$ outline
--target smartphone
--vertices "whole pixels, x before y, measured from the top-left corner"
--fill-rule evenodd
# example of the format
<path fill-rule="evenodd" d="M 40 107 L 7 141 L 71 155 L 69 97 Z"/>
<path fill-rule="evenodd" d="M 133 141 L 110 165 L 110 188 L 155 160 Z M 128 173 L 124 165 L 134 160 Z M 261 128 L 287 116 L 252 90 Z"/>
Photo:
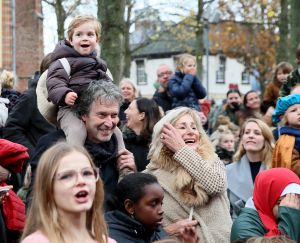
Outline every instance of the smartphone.
<path fill-rule="evenodd" d="M 0 185 L 0 195 L 6 194 L 11 188 L 12 190 L 12 187 L 10 186 L 5 186 L 1 187 Z"/>

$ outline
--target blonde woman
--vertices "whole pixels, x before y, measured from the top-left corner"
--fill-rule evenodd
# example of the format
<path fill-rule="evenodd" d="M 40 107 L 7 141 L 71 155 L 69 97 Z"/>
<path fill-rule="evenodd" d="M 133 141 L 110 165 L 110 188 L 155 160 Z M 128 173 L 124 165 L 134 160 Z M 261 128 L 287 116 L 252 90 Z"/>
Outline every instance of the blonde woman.
<path fill-rule="evenodd" d="M 76 243 L 102 243 L 107 242 L 112 243 L 116 241 L 107 238 L 107 230 L 102 211 L 102 207 L 104 196 L 103 184 L 95 167 L 88 153 L 84 148 L 70 145 L 64 142 L 60 142 L 47 150 L 41 157 L 38 167 L 34 186 L 33 199 L 22 237 L 22 243 L 65 243 L 69 242 Z"/>
<path fill-rule="evenodd" d="M 270 168 L 272 161 L 272 154 L 274 146 L 272 133 L 268 125 L 260 119 L 252 118 L 246 120 L 241 131 L 241 140 L 237 151 L 233 158 L 234 162 L 226 167 L 227 178 L 228 182 L 228 193 L 231 209 L 232 218 L 235 219 L 241 208 L 245 207 L 245 203 L 252 195 L 255 177 L 261 171 Z"/>
<path fill-rule="evenodd" d="M 156 124 L 154 128 L 150 150 L 148 155 L 150 162 L 145 172 L 150 173 L 156 176 L 164 191 L 164 205 L 163 203 L 164 217 L 163 224 L 166 230 L 169 235 L 179 236 L 185 227 L 195 226 L 199 242 L 213 243 L 218 242 L 229 242 L 229 237 L 231 226 L 231 220 L 229 210 L 229 204 L 226 193 L 227 186 L 226 179 L 225 167 L 223 163 L 214 152 L 213 147 L 202 127 L 198 112 L 190 108 L 182 107 L 170 111 Z"/>
<path fill-rule="evenodd" d="M 138 97 L 137 90 L 137 89 L 134 84 L 130 79 L 126 78 L 122 79 L 119 85 L 120 90 L 123 98 L 123 101 L 120 107 L 119 116 L 120 122 L 120 126 L 121 128 L 125 125 L 126 121 L 126 114 L 124 113 L 134 99 Z"/>

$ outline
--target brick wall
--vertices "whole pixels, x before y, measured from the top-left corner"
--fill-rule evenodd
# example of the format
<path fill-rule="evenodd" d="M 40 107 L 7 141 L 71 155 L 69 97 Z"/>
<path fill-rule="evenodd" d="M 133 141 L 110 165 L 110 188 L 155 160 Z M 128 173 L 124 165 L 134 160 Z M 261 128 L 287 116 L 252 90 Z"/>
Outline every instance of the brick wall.
<path fill-rule="evenodd" d="M 32 76 L 35 71 L 39 70 L 39 65 L 43 57 L 43 24 L 41 0 L 15 0 L 16 4 L 16 71 L 20 81 L 18 88 L 21 91 L 26 89 L 28 79 Z M 2 0 L 2 33 L 3 31 L 2 40 L 2 58 L 3 68 L 12 70 L 12 21 L 11 0 Z"/>
<path fill-rule="evenodd" d="M 2 0 L 2 68 L 5 69 L 11 70 L 12 68 L 12 26 L 11 5 L 11 1 L 9 0 Z"/>
<path fill-rule="evenodd" d="M 24 85 L 26 85 L 26 82 L 31 75 L 37 70 L 39 70 L 39 65 L 43 57 L 43 26 L 41 0 L 16 0 L 16 44 L 17 48 L 16 50 L 17 62 L 16 64 L 18 77 L 22 80 L 25 81 Z"/>

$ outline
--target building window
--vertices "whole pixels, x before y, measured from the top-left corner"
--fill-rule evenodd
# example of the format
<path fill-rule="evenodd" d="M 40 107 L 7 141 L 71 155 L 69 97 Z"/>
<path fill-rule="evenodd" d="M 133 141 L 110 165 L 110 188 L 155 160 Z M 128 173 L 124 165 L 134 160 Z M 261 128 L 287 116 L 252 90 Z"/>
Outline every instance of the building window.
<path fill-rule="evenodd" d="M 250 75 L 248 70 L 244 70 L 242 73 L 242 79 L 241 83 L 244 84 L 250 84 Z"/>
<path fill-rule="evenodd" d="M 224 56 L 219 56 L 219 68 L 216 72 L 216 83 L 225 83 L 225 79 L 226 63 L 226 57 Z"/>
<path fill-rule="evenodd" d="M 143 60 L 136 60 L 137 74 L 137 85 L 147 85 L 147 76 L 145 70 L 145 61 Z"/>

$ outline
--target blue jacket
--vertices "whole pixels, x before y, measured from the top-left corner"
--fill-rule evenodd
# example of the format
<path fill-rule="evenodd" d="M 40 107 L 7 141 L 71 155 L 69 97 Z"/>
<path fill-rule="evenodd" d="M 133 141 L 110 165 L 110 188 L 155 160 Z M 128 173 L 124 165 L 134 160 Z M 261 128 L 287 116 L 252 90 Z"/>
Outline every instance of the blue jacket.
<path fill-rule="evenodd" d="M 196 76 L 189 74 L 185 74 L 179 71 L 176 71 L 175 74 L 171 78 L 168 83 L 168 87 L 172 97 L 172 108 L 175 108 L 181 106 L 189 107 L 198 110 L 196 111 L 200 111 L 200 106 L 198 102 L 198 99 L 203 99 L 206 95 L 206 91 L 204 87 L 202 85 L 200 80 Z"/>

